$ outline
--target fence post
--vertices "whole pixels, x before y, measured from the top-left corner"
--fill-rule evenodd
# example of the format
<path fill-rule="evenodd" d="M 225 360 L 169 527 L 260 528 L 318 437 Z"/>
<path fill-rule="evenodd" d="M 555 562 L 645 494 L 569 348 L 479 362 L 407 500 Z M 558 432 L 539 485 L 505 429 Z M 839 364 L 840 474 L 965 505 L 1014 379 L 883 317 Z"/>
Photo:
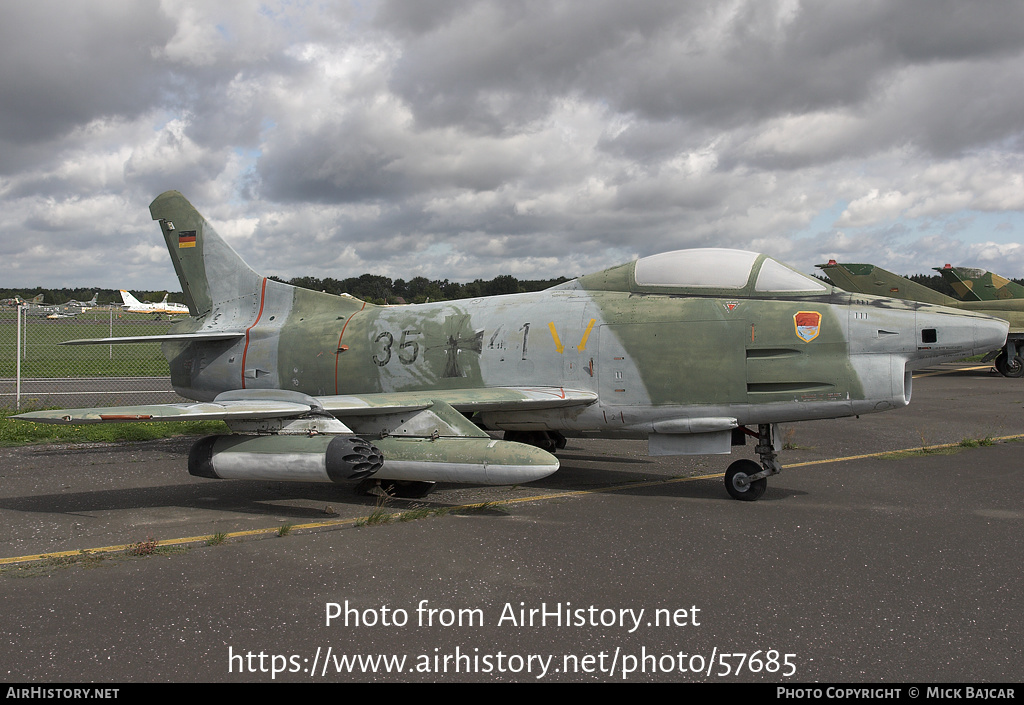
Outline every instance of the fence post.
<path fill-rule="evenodd" d="M 22 334 L 21 317 L 22 306 L 19 302 L 16 306 L 17 319 L 16 330 L 16 345 L 15 349 L 16 361 L 16 411 L 20 411 L 21 368 L 21 332 Z"/>

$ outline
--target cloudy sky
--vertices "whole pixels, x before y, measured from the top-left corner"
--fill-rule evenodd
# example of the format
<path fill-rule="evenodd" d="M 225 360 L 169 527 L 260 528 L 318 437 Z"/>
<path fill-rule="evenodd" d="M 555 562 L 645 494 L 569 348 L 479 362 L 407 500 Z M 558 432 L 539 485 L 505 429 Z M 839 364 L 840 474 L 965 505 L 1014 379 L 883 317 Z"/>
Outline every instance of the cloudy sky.
<path fill-rule="evenodd" d="M 363 0 L 344 2 L 35 1 L 3 4 L 0 26 L 0 286 L 89 286 L 179 289 L 148 203 L 165 189 L 182 191 L 255 269 L 268 274 L 346 277 L 366 272 L 467 281 L 509 273 L 521 278 L 573 276 L 664 250 L 717 245 L 767 252 L 805 271 L 831 257 L 917 273 L 948 262 L 1024 277 L 1024 4 L 1018 1 L 872 0 L 845 1 L 749 0 L 623 2 L 619 0 Z"/>

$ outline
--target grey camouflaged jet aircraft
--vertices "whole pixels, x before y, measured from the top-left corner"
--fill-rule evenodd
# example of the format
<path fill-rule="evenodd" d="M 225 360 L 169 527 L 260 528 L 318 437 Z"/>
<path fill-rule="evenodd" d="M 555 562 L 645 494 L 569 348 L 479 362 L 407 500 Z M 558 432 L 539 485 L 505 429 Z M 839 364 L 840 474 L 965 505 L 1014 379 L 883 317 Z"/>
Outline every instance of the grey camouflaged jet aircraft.
<path fill-rule="evenodd" d="M 1024 287 L 1011 280 L 986 270 L 977 268 L 955 267 L 950 264 L 940 267 L 933 268 L 954 291 L 959 301 L 993 301 L 1011 299 L 1024 299 Z"/>
<path fill-rule="evenodd" d="M 160 195 L 149 208 L 160 225 L 191 314 L 166 335 L 75 342 L 94 343 L 162 341 L 175 390 L 198 403 L 32 412 L 16 418 L 57 423 L 225 419 L 233 434 L 200 439 L 190 453 L 189 472 L 203 477 L 387 484 L 421 492 L 437 481 L 516 485 L 554 473 L 560 465 L 552 453 L 570 436 L 647 438 L 651 455 L 727 453 L 748 435 L 756 438 L 760 463 L 745 458 L 732 463 L 724 478 L 730 495 L 752 501 L 765 491 L 768 476 L 778 473 L 776 423 L 849 416 L 903 407 L 911 400 L 911 369 L 1000 347 L 1008 331 L 1005 321 L 943 307 L 846 293 L 758 253 L 720 249 L 683 250 L 647 257 L 538 292 L 407 306 L 375 306 L 353 298 L 303 290 L 263 277 L 249 268 L 180 193 Z M 488 432 L 504 431 L 503 441 Z"/>

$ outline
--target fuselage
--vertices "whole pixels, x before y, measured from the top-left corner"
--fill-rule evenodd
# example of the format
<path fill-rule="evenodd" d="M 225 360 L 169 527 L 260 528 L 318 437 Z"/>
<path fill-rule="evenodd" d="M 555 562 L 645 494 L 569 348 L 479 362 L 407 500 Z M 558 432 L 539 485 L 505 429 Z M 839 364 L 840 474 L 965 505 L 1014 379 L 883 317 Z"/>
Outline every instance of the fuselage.
<path fill-rule="evenodd" d="M 595 279 L 593 275 L 541 292 L 407 306 L 374 306 L 357 300 L 298 289 L 265 279 L 258 294 L 183 323 L 180 330 L 208 330 L 220 320 L 245 330 L 245 338 L 232 342 L 166 343 L 174 386 L 184 396 L 204 401 L 232 389 L 289 389 L 314 396 L 508 387 L 567 388 L 595 393 L 598 401 L 590 405 L 530 412 L 498 411 L 479 413 L 479 421 L 488 428 L 512 430 L 558 430 L 569 434 L 634 435 L 700 432 L 708 419 L 732 418 L 742 425 L 847 416 L 902 407 L 910 401 L 910 371 L 918 367 L 987 351 L 1002 344 L 1007 329 L 1004 322 L 939 306 L 843 292 L 826 285 L 809 286 L 814 292 L 754 292 L 752 282 L 727 295 L 698 293 L 671 286 L 652 286 L 643 291 L 631 273 L 628 286 L 616 284 L 621 274 Z"/>

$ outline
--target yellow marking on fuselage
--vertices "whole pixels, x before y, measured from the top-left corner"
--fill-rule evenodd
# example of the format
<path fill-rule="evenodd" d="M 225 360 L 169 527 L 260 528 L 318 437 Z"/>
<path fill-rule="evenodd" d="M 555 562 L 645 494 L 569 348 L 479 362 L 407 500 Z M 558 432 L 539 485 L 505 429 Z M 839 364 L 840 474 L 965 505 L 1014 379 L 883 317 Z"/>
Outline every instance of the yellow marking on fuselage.
<path fill-rule="evenodd" d="M 562 354 L 564 350 L 564 346 L 561 342 L 556 330 L 554 322 L 549 322 L 549 329 L 551 333 L 555 346 L 556 350 L 559 354 Z"/>
<path fill-rule="evenodd" d="M 582 338 L 578 347 L 579 352 L 583 352 L 585 349 L 586 343 L 588 339 L 596 320 L 592 318 L 586 328 Z"/>

